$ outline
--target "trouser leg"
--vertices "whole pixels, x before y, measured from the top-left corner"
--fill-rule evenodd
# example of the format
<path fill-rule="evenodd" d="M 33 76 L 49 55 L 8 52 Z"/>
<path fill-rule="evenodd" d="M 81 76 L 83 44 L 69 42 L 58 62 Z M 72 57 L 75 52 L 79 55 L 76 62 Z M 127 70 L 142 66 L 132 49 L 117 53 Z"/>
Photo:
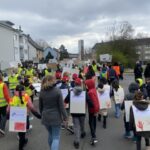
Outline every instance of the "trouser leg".
<path fill-rule="evenodd" d="M 96 138 L 96 116 L 93 115 L 95 114 L 89 114 L 89 124 L 91 132 L 91 134 L 92 138 Z"/>
<path fill-rule="evenodd" d="M 19 137 L 19 150 L 23 150 L 23 149 L 25 142 L 25 133 L 24 132 L 20 132 L 18 133 Z"/>
<path fill-rule="evenodd" d="M 137 150 L 141 150 L 141 136 L 137 136 L 136 144 L 136 148 Z"/>
<path fill-rule="evenodd" d="M 75 139 L 74 140 L 75 142 L 79 142 L 80 140 L 80 133 L 81 135 L 80 130 L 80 124 L 79 117 L 73 117 L 74 131 Z"/>
<path fill-rule="evenodd" d="M 6 113 L 7 106 L 3 106 L 5 107 L 0 107 L 0 130 L 1 128 L 4 132 L 5 128 L 7 119 L 7 111 Z"/>

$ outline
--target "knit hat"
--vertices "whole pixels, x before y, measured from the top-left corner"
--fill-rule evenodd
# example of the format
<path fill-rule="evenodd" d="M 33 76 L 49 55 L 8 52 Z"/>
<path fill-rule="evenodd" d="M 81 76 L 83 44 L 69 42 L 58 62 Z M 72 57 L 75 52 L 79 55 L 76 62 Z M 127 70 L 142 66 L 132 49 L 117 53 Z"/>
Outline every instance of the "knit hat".
<path fill-rule="evenodd" d="M 55 75 L 56 80 L 57 79 L 61 79 L 61 72 L 56 72 Z"/>
<path fill-rule="evenodd" d="M 65 75 L 62 79 L 63 82 L 68 82 L 69 80 L 70 79 L 66 76 Z"/>
<path fill-rule="evenodd" d="M 75 84 L 81 86 L 82 83 L 80 78 L 78 78 L 75 80 Z"/>
<path fill-rule="evenodd" d="M 79 77 L 78 76 L 75 72 L 72 76 L 72 79 L 75 80 Z"/>

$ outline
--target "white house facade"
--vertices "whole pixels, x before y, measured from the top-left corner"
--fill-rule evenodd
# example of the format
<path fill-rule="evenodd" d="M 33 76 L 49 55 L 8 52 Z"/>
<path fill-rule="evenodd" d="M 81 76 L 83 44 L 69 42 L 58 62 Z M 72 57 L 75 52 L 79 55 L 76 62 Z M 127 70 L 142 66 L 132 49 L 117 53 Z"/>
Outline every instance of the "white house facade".
<path fill-rule="evenodd" d="M 39 46 L 33 41 L 29 35 L 24 34 L 22 30 L 13 28 L 14 24 L 12 22 L 8 21 L 0 21 L 0 69 L 5 69 L 10 67 L 10 63 L 15 61 L 16 62 L 24 61 L 41 59 L 43 57 L 42 55 L 43 51 L 41 47 Z"/>

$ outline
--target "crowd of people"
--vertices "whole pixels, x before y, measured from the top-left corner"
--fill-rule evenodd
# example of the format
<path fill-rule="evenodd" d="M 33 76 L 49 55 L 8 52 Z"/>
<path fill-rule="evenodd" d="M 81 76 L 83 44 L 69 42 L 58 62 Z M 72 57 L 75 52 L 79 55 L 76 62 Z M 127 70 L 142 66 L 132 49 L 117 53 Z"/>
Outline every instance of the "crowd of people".
<path fill-rule="evenodd" d="M 58 150 L 59 148 L 61 129 L 66 129 L 74 135 L 73 145 L 77 150 L 80 146 L 80 141 L 87 135 L 85 129 L 85 119 L 87 115 L 89 119 L 89 127 L 91 135 L 90 145 L 94 145 L 98 142 L 98 138 L 96 134 L 96 127 L 97 121 L 101 121 L 103 117 L 103 128 L 107 129 L 108 110 L 113 103 L 115 107 L 114 116 L 117 120 L 121 115 L 121 110 L 124 110 L 126 101 L 134 101 L 130 109 L 130 113 L 129 120 L 126 119 L 126 112 L 124 111 L 124 125 L 125 129 L 124 138 L 132 138 L 136 142 L 137 150 L 141 150 L 141 138 L 144 137 L 146 142 L 146 146 L 147 150 L 150 150 L 150 142 L 149 144 L 150 131 L 137 132 L 135 123 L 133 106 L 141 112 L 149 108 L 150 103 L 149 101 L 150 97 L 150 64 L 147 64 L 145 71 L 138 61 L 134 69 L 135 81 L 131 81 L 129 87 L 129 91 L 126 95 L 123 88 L 120 84 L 120 80 L 124 80 L 124 69 L 123 65 L 119 63 L 98 65 L 94 60 L 91 64 L 83 65 L 83 67 L 78 67 L 78 65 L 73 65 L 72 68 L 78 70 L 78 72 L 72 74 L 71 72 L 63 71 L 63 69 L 59 64 L 55 71 L 50 68 L 46 68 L 42 70 L 38 70 L 34 65 L 34 67 L 30 64 L 27 66 L 22 66 L 18 63 L 18 68 L 11 70 L 10 76 L 1 72 L 0 75 L 0 134 L 4 136 L 5 134 L 5 128 L 7 119 L 9 119 L 10 107 L 24 107 L 28 109 L 26 125 L 27 131 L 30 127 L 30 119 L 31 113 L 40 120 L 45 127 L 48 133 L 48 142 L 51 150 Z M 77 100 L 85 99 L 85 104 L 81 109 L 83 110 L 77 112 L 72 108 L 73 95 Z M 28 140 L 26 136 L 26 132 L 18 132 L 19 142 L 19 150 L 24 150 L 24 146 L 27 144 Z M 39 97 L 39 111 L 34 108 L 34 97 L 35 95 Z M 33 83 L 41 83 L 41 90 L 38 96 L 36 89 L 33 85 Z M 107 95 L 107 98 L 111 101 L 107 101 L 106 106 L 102 103 L 102 95 Z M 67 89 L 67 94 L 64 96 L 62 92 Z M 84 110 L 86 110 L 85 106 L 87 106 L 88 114 Z M 143 79 L 143 74 L 144 72 L 145 83 Z"/>

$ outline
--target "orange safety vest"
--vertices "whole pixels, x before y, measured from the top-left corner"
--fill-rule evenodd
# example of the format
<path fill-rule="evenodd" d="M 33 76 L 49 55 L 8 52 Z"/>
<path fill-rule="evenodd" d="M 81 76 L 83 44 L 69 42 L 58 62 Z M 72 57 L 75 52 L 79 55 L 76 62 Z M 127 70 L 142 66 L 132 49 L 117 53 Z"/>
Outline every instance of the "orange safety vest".
<path fill-rule="evenodd" d="M 113 66 L 113 68 L 116 72 L 117 76 L 121 75 L 120 74 L 120 66 Z"/>

